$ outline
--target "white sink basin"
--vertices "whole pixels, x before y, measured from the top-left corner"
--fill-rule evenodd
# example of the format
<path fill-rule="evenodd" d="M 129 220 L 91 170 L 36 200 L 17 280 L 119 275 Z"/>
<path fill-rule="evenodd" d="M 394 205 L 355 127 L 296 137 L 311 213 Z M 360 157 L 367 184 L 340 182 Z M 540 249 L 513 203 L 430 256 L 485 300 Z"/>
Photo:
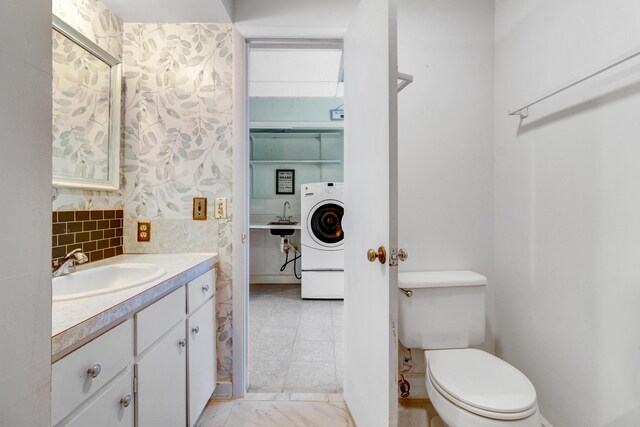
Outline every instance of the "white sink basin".
<path fill-rule="evenodd" d="M 148 283 L 163 276 L 167 272 L 157 265 L 141 263 L 123 263 L 86 269 L 52 279 L 53 302 L 67 301 L 100 295 L 138 286 Z"/>

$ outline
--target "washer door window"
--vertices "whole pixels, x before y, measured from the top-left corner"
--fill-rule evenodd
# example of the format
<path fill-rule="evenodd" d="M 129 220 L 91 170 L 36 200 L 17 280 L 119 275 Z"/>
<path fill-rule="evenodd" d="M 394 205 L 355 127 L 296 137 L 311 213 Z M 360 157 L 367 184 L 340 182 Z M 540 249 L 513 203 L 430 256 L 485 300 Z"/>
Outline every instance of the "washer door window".
<path fill-rule="evenodd" d="M 308 218 L 308 228 L 311 236 L 319 245 L 327 247 L 341 246 L 344 238 L 344 233 L 341 225 L 341 221 L 344 214 L 344 208 L 340 202 L 333 200 L 326 200 L 316 205 L 312 210 Z"/>

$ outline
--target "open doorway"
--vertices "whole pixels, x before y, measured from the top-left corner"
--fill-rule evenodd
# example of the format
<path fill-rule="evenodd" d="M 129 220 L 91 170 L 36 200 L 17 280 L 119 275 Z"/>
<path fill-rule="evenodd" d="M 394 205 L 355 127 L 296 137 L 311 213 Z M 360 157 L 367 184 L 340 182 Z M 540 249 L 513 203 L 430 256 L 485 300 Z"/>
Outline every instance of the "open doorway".
<path fill-rule="evenodd" d="M 248 312 L 248 364 L 247 391 L 251 393 L 342 393 L 343 302 L 344 236 L 341 225 L 344 206 L 342 194 L 344 133 L 342 51 L 342 42 L 291 42 L 256 41 L 249 44 L 248 60 L 249 134 L 248 148 L 249 254 L 250 276 Z"/>

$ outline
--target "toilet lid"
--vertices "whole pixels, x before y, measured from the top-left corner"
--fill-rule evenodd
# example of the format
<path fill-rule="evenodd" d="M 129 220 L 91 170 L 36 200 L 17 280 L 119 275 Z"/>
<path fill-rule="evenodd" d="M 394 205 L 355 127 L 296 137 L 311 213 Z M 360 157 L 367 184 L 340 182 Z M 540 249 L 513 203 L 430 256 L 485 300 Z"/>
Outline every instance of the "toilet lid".
<path fill-rule="evenodd" d="M 429 376 L 436 388 L 449 399 L 464 408 L 479 415 L 500 419 L 520 419 L 531 415 L 536 409 L 536 394 L 535 389 L 527 377 L 514 367 L 502 360 L 486 352 L 474 349 L 458 349 L 454 350 L 440 350 L 428 352 L 428 362 Z"/>

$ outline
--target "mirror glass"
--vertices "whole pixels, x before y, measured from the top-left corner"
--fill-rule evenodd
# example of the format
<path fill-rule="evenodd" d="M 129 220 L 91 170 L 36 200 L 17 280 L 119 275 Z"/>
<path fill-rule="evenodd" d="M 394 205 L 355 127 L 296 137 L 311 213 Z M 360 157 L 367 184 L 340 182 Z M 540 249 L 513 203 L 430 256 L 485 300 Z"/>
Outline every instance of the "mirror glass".
<path fill-rule="evenodd" d="M 53 74 L 52 89 L 52 146 L 53 186 L 103 190 L 119 188 L 119 149 L 120 145 L 119 114 L 119 65 L 116 59 L 89 40 L 62 22 L 54 20 L 54 28 L 52 32 L 52 67 Z"/>

